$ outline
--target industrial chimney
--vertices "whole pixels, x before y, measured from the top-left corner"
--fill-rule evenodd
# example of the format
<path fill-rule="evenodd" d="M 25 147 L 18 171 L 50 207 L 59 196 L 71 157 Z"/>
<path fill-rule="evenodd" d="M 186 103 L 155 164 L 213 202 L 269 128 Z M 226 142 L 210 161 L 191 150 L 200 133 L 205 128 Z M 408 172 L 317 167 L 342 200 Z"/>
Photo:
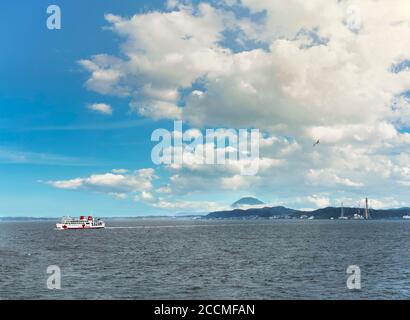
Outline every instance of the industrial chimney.
<path fill-rule="evenodd" d="M 368 220 L 369 218 L 368 202 L 368 198 L 366 196 L 365 205 L 365 219 Z"/>

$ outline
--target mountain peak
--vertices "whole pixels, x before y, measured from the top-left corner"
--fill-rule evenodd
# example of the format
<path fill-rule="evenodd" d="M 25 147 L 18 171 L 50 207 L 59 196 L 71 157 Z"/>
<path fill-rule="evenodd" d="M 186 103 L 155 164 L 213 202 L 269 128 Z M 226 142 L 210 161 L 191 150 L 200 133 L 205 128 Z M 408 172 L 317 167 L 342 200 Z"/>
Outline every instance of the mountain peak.
<path fill-rule="evenodd" d="M 265 204 L 265 203 L 258 199 L 254 197 L 242 197 L 242 198 L 232 204 L 231 207 L 236 208 L 243 206 L 250 206 L 261 205 Z"/>

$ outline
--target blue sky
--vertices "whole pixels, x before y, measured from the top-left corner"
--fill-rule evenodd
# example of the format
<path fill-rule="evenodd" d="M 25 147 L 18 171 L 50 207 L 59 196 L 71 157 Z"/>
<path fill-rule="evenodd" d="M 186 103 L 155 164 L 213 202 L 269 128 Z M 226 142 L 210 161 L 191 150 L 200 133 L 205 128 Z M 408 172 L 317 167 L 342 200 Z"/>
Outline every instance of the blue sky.
<path fill-rule="evenodd" d="M 150 120 L 130 111 L 127 100 L 118 97 L 104 96 L 86 89 L 84 84 L 88 75 L 77 61 L 99 53 L 121 55 L 120 38 L 104 28 L 109 26 L 103 15 L 110 13 L 126 17 L 155 10 L 167 10 L 165 1 L 91 0 L 86 2 L 74 0 L 52 2 L 60 6 L 62 13 L 62 30 L 50 30 L 46 29 L 46 10 L 51 2 L 38 0 L 29 2 L 20 0 L 0 3 L 0 30 L 3 46 L 0 55 L 1 60 L 0 87 L 0 216 L 58 216 L 68 214 L 81 214 L 89 212 L 102 216 L 160 214 L 169 214 L 168 210 L 157 209 L 138 201 L 119 201 L 102 193 L 55 189 L 45 182 L 52 180 L 61 180 L 108 172 L 116 168 L 136 169 L 153 166 L 150 156 L 153 144 L 150 140 L 151 133 L 159 127 L 172 128 L 170 120 Z M 90 111 L 86 105 L 101 102 L 116 106 L 113 115 L 109 117 Z M 227 201 L 235 200 L 236 196 L 232 195 Z"/>
<path fill-rule="evenodd" d="M 122 203 L 98 194 L 57 190 L 37 181 L 85 175 L 94 172 L 104 172 L 116 167 L 124 168 L 146 166 L 150 164 L 150 134 L 157 125 L 129 113 L 125 102 L 114 98 L 104 98 L 104 102 L 115 104 L 116 112 L 108 119 L 85 108 L 86 105 L 100 99 L 99 95 L 84 89 L 85 74 L 77 64 L 78 59 L 100 52 L 117 52 L 117 39 L 101 28 L 106 25 L 103 14 L 110 12 L 126 15 L 156 7 L 155 1 L 86 1 L 58 1 L 62 9 L 62 30 L 51 31 L 46 28 L 46 11 L 49 1 L 5 1 L 0 4 L 1 19 L 0 27 L 3 46 L 1 50 L 0 97 L 0 163 L 1 168 L 0 199 L 0 215 L 58 215 L 78 212 L 115 213 L 130 214 L 140 212 L 146 208 L 135 203 Z M 15 153 L 28 158 L 20 161 L 12 158 Z"/>
<path fill-rule="evenodd" d="M 410 182 L 409 135 L 405 129 L 410 125 L 409 78 L 410 45 L 404 41 L 410 34 L 404 0 L 387 7 L 388 2 L 364 0 L 359 6 L 349 7 L 346 3 L 317 0 L 311 5 L 295 0 L 282 5 L 275 1 L 263 3 L 256 1 L 141 1 L 121 0 L 56 1 L 62 12 L 62 30 L 47 30 L 46 25 L 48 1 L 15 1 L 0 2 L 0 34 L 2 41 L 0 58 L 0 216 L 55 216 L 91 213 L 102 216 L 123 216 L 185 212 L 202 212 L 225 207 L 244 195 L 257 196 L 269 204 L 311 209 L 328 205 L 357 205 L 368 195 L 373 207 L 409 206 L 408 189 Z M 225 166 L 196 166 L 189 162 L 180 167 L 155 166 L 151 160 L 151 133 L 158 128 L 173 129 L 173 120 L 184 120 L 184 129 L 229 128 L 256 128 L 265 134 L 261 142 L 260 170 L 256 176 L 242 176 L 237 169 L 242 163 L 231 163 Z M 94 104 L 106 104 L 113 110 L 111 115 L 89 109 Z M 312 142 L 321 139 L 321 145 L 312 149 Z M 392 65 L 404 66 L 392 73 Z M 384 12 L 384 20 L 380 20 L 378 13 Z"/>

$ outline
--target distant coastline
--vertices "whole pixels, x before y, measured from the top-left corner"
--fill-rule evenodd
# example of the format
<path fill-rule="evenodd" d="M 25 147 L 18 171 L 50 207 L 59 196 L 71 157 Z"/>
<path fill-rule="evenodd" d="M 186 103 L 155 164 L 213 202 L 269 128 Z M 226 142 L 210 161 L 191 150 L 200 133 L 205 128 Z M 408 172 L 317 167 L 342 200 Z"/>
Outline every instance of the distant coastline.
<path fill-rule="evenodd" d="M 266 206 L 261 208 L 236 209 L 203 213 L 182 214 L 133 216 L 118 216 L 102 217 L 106 220 L 137 219 L 190 219 L 213 220 L 227 219 L 234 220 L 238 219 L 242 220 L 265 219 L 315 219 L 320 220 L 337 219 L 341 216 L 342 207 L 330 207 L 322 208 L 311 211 L 293 209 L 282 206 L 276 206 L 270 207 Z M 370 220 L 397 220 L 410 215 L 410 208 L 407 207 L 403 208 L 381 209 L 369 209 Z M 51 221 L 60 220 L 62 217 L 54 217 L 6 216 L 0 217 L 0 222 L 15 221 Z M 356 207 L 344 207 L 343 211 L 345 219 L 353 219 L 362 213 L 364 209 Z"/>
<path fill-rule="evenodd" d="M 223 211 L 210 212 L 205 218 L 212 219 L 318 219 L 322 220 L 329 219 L 337 219 L 341 216 L 342 208 L 340 207 L 329 207 L 318 209 L 311 211 L 307 211 L 287 208 L 282 206 L 278 206 L 274 207 L 253 208 L 245 209 L 238 209 Z M 387 220 L 402 219 L 410 214 L 410 208 L 397 208 L 393 209 L 369 209 L 370 219 L 375 220 Z M 350 207 L 343 207 L 343 214 L 346 219 L 353 219 L 362 215 L 364 211 L 364 208 Z"/>
<path fill-rule="evenodd" d="M 113 217 L 115 216 L 107 217 L 103 216 L 104 220 L 115 220 L 138 219 L 191 219 L 203 217 L 208 214 L 195 214 L 193 215 L 182 215 L 178 216 L 174 215 L 158 215 L 136 216 L 123 216 Z M 15 216 L 6 216 L 4 217 L 0 217 L 0 222 L 4 222 L 33 221 L 57 221 L 61 220 L 62 216 L 54 217 L 35 217 L 25 216 L 21 217 Z"/>

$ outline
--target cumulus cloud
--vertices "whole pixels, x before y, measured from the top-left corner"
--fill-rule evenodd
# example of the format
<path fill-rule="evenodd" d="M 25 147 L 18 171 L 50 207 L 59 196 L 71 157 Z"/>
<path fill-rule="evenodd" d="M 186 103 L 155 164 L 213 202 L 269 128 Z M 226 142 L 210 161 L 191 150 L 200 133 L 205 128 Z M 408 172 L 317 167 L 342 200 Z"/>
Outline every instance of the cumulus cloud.
<path fill-rule="evenodd" d="M 153 169 L 147 168 L 149 169 L 140 169 L 128 174 L 110 173 L 98 174 L 94 174 L 88 177 L 65 180 L 48 181 L 47 183 L 58 189 L 64 189 L 73 190 L 82 189 L 106 193 L 112 195 L 123 198 L 125 193 L 138 192 L 142 192 L 153 189 L 152 183 L 156 176 Z"/>
<path fill-rule="evenodd" d="M 173 211 L 178 210 L 187 211 L 187 212 L 191 211 L 202 212 L 209 212 L 227 209 L 229 209 L 229 207 L 223 204 L 215 202 L 209 201 L 199 201 L 181 200 L 175 199 L 171 201 L 161 199 L 153 205 L 154 207 Z"/>
<path fill-rule="evenodd" d="M 107 115 L 112 115 L 113 111 L 112 112 L 112 108 L 110 105 L 103 103 L 94 103 L 96 104 L 91 104 L 87 106 L 88 108 L 89 109 L 102 114 Z"/>
<path fill-rule="evenodd" d="M 85 87 L 105 95 L 115 95 L 128 99 L 132 110 L 152 119 L 182 119 L 193 127 L 203 128 L 217 126 L 239 128 L 258 128 L 266 134 L 261 141 L 261 169 L 255 177 L 239 176 L 237 162 L 211 167 L 196 164 L 195 155 L 184 165 L 168 167 L 170 178 L 165 187 L 158 189 L 169 194 L 181 194 L 210 190 L 271 190 L 279 197 L 301 196 L 307 205 L 314 202 L 309 196 L 325 191 L 333 193 L 331 198 L 350 197 L 359 192 L 381 197 L 387 188 L 398 198 L 405 199 L 406 188 L 410 186 L 410 168 L 408 156 L 410 137 L 406 130 L 410 124 L 410 107 L 408 93 L 410 86 L 410 41 L 410 3 L 406 0 L 363 1 L 244 0 L 239 1 L 224 1 L 222 5 L 202 3 L 193 6 L 184 1 L 168 1 L 168 11 L 137 14 L 129 18 L 108 14 L 106 19 L 112 30 L 123 38 L 121 57 L 100 54 L 81 60 L 80 64 L 90 73 Z M 83 186 L 84 181 L 75 179 L 71 182 L 63 181 L 63 185 Z M 318 138 L 321 142 L 316 148 L 311 146 Z M 243 10 L 236 10 L 239 5 L 249 10 L 250 14 Z M 326 204 L 325 199 L 319 198 L 315 203 Z M 305 194 L 308 187 L 311 194 Z"/>
<path fill-rule="evenodd" d="M 340 177 L 335 173 L 330 170 L 313 170 L 313 169 L 308 172 L 308 181 L 314 184 L 328 185 L 337 184 L 345 186 L 354 187 L 359 187 L 363 186 L 363 184 L 358 182 L 353 181 L 348 178 L 342 178 Z"/>
<path fill-rule="evenodd" d="M 237 17 L 228 9 L 217 9 L 208 4 L 202 3 L 197 6 L 179 6 L 173 3 L 171 12 L 153 12 L 136 15 L 128 19 L 109 14 L 105 17 L 111 25 L 112 30 L 125 38 L 123 50 L 127 60 L 102 54 L 80 62 L 91 74 L 86 86 L 103 94 L 129 95 L 132 99 L 131 107 L 145 116 L 155 118 L 182 118 L 196 125 L 256 126 L 271 130 L 297 134 L 301 127 L 311 131 L 317 127 L 347 124 L 369 125 L 393 115 L 391 108 L 392 99 L 406 91 L 410 82 L 407 69 L 393 73 L 390 66 L 406 59 L 409 45 L 405 40 L 410 32 L 405 8 L 410 5 L 405 1 L 363 1 L 354 7 L 350 1 L 332 1 L 318 0 L 308 4 L 301 0 L 264 2 L 249 0 L 241 3 L 253 12 L 266 12 L 267 17 L 261 22 L 253 22 L 254 26 L 265 32 L 248 32 L 247 37 L 265 43 L 269 49 L 257 48 L 235 52 L 221 44 L 226 30 L 236 29 L 245 32 L 241 26 L 243 18 Z M 189 88 L 199 79 L 203 79 L 204 91 L 193 90 L 185 99 L 186 107 L 180 107 L 177 102 L 183 98 L 179 90 Z M 348 22 L 352 12 L 359 18 L 361 27 L 353 33 Z M 359 109 L 366 117 L 358 116 Z"/>
<path fill-rule="evenodd" d="M 119 174 L 123 174 L 128 173 L 128 170 L 124 169 L 114 169 L 113 168 L 112 173 Z"/>
<path fill-rule="evenodd" d="M 132 97 L 131 108 L 145 116 L 155 118 L 177 118 L 181 117 L 181 111 L 177 103 L 180 98 L 178 90 L 182 87 L 188 87 L 197 79 L 207 73 L 217 72 L 225 66 L 221 56 L 228 55 L 225 49 L 218 46 L 217 42 L 222 39 L 223 23 L 224 19 L 223 15 L 208 4 L 201 4 L 196 8 L 184 6 L 171 12 L 164 13 L 158 12 L 136 15 L 129 19 L 110 14 L 106 14 L 106 19 L 111 25 L 112 30 L 127 39 L 122 48 L 128 60 L 122 60 L 118 58 L 104 54 L 95 55 L 90 59 L 84 59 L 78 62 L 92 74 L 86 83 L 87 88 L 103 94 L 107 94 Z"/>
<path fill-rule="evenodd" d="M 331 203 L 329 198 L 324 196 L 316 195 L 311 195 L 313 196 L 309 196 L 304 199 L 302 199 L 303 202 L 308 201 L 306 202 L 314 204 L 316 208 L 321 208 L 328 207 L 330 204 Z"/>
<path fill-rule="evenodd" d="M 127 199 L 128 196 L 127 193 L 122 193 L 112 192 L 107 193 L 114 198 L 117 199 L 124 200 L 122 199 Z"/>
<path fill-rule="evenodd" d="M 168 186 L 155 188 L 154 181 L 158 178 L 153 169 L 149 168 L 136 170 L 131 172 L 127 170 L 119 169 L 113 169 L 111 172 L 102 174 L 94 174 L 87 177 L 64 180 L 48 181 L 46 183 L 58 189 L 73 190 L 84 190 L 106 194 L 118 200 L 132 199 L 135 201 L 146 203 L 154 208 L 163 209 L 169 211 L 184 211 L 188 212 L 197 211 L 204 212 L 227 208 L 222 204 L 217 202 L 192 200 L 175 199 L 172 196 L 164 197 L 165 194 L 172 193 Z"/>

